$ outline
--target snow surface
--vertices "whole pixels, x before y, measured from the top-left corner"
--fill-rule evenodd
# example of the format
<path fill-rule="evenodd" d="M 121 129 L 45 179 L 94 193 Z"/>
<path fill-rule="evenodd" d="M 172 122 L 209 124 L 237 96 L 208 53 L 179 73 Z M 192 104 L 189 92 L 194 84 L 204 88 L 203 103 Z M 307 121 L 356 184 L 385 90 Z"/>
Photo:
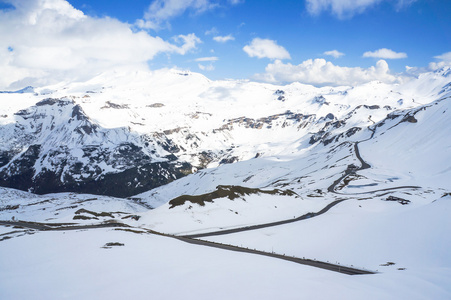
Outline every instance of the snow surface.
<path fill-rule="evenodd" d="M 213 161 L 205 168 L 168 184 L 128 199 L 70 193 L 39 195 L 0 187 L 0 220 L 18 219 L 38 222 L 92 224 L 115 221 L 132 226 L 135 232 L 103 228 L 59 231 L 46 231 L 0 226 L 0 299 L 122 299 L 129 296 L 138 299 L 356 299 L 451 299 L 451 236 L 451 156 L 450 79 L 445 70 L 424 74 L 402 85 L 391 85 L 375 82 L 355 87 L 318 88 L 298 83 L 285 86 L 276 86 L 245 81 L 211 81 L 199 74 L 168 70 L 124 74 L 104 73 L 90 81 L 35 88 L 36 94 L 1 94 L 2 105 L 0 115 L 2 150 L 22 146 L 13 133 L 17 122 L 33 133 L 34 121 L 22 122 L 14 113 L 22 109 L 34 111 L 34 116 L 55 116 L 59 129 L 36 136 L 36 140 L 50 148 L 59 143 L 68 143 L 72 157 L 83 161 L 80 146 L 93 143 L 114 147 L 126 139 L 142 145 L 141 135 L 166 131 L 176 144 L 184 147 L 178 158 L 198 165 L 198 152 L 213 150 L 225 157 L 237 156 L 240 161 L 230 164 Z M 350 276 L 272 258 L 189 244 L 168 236 L 149 234 L 147 229 L 178 235 L 215 231 L 292 219 L 310 212 L 317 212 L 335 201 L 342 201 L 323 214 L 293 223 L 224 235 L 210 236 L 201 239 L 378 271 L 375 275 Z M 81 124 L 63 125 L 71 109 L 55 108 L 53 112 L 33 104 L 47 97 L 74 100 L 103 134 L 75 141 L 69 131 Z M 199 195 L 214 192 L 219 185 L 236 185 L 268 191 L 276 189 L 295 192 L 293 196 L 252 193 L 231 200 L 223 196 L 201 205 L 189 202 L 172 208 L 168 201 L 182 195 Z M 250 128 L 242 117 L 257 120 L 289 111 L 309 116 L 304 127 L 292 120 L 278 116 L 258 129 Z M 334 137 L 342 135 L 330 143 L 309 143 L 311 137 L 323 129 Z M 153 159 L 160 160 L 169 153 L 155 144 L 147 148 Z M 104 172 L 116 172 L 121 167 L 104 164 Z M 328 122 L 342 120 L 346 123 L 333 129 Z M 345 133 L 354 126 L 362 129 L 349 137 Z M 284 90 L 285 101 L 278 100 L 277 90 Z M 125 245 L 102 248 L 111 242 Z M 42 126 L 52 127 L 45 117 Z M 198 137 L 193 141 L 186 138 L 190 134 Z M 87 220 L 73 219 L 82 214 Z"/>

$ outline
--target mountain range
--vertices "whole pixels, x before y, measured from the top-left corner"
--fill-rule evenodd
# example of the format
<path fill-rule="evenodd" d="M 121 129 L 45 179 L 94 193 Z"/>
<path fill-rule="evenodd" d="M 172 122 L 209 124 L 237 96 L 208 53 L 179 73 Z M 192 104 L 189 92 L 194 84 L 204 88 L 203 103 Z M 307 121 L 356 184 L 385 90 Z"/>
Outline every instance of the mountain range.
<path fill-rule="evenodd" d="M 360 299 L 370 291 L 371 299 L 398 299 L 409 294 L 408 299 L 446 299 L 451 293 L 447 280 L 451 277 L 451 261 L 446 251 L 449 247 L 451 181 L 451 68 L 445 67 L 407 79 L 401 84 L 388 84 L 375 81 L 357 86 L 316 87 L 299 83 L 274 85 L 242 80 L 212 81 L 200 74 L 172 69 L 143 72 L 106 72 L 84 82 L 66 82 L 44 87 L 26 87 L 20 90 L 0 92 L 0 223 L 4 225 L 0 234 L 0 256 L 8 257 L 41 243 L 62 244 L 63 252 L 40 247 L 33 255 L 43 264 L 50 255 L 55 266 L 65 266 L 71 257 L 80 255 L 99 268 L 93 274 L 118 281 L 110 267 L 124 257 L 133 257 L 134 265 L 122 265 L 123 273 L 148 278 L 148 268 L 157 268 L 164 261 L 179 281 L 186 280 L 184 270 L 193 270 L 200 265 L 201 271 L 187 280 L 187 286 L 205 279 L 212 290 L 235 271 L 230 269 L 237 261 L 255 271 L 244 271 L 238 275 L 242 300 L 258 295 L 243 283 L 249 276 L 272 282 L 257 265 L 267 264 L 282 272 L 276 284 L 295 294 L 294 286 L 287 283 L 297 276 L 313 283 L 305 292 L 315 298 L 319 286 L 323 298 L 334 297 L 325 287 L 343 282 L 338 290 L 349 299 Z M 213 248 L 246 252 L 284 259 L 285 254 L 302 263 L 331 269 L 346 266 L 374 279 L 346 279 L 306 267 L 295 271 L 288 262 L 272 263 L 270 258 L 245 258 L 239 253 L 229 259 Z M 16 295 L 22 272 L 28 274 L 36 260 L 24 257 L 23 268 L 15 269 L 5 260 L 0 260 L 0 274 L 8 279 L 0 288 L 5 297 Z M 110 290 L 90 284 L 90 299 L 112 294 L 122 289 L 109 285 Z M 48 284 L 32 285 L 50 298 L 62 296 L 66 283 L 44 292 Z M 102 240 L 102 251 L 124 249 L 125 253 L 98 258 L 99 247 L 90 248 L 95 240 Z M 70 281 L 86 285 L 83 268 L 73 263 L 66 266 L 76 270 Z M 123 282 L 139 299 L 143 294 L 136 281 L 125 278 Z M 274 299 L 278 294 L 266 284 L 261 299 Z M 208 276 L 217 266 L 226 270 L 216 281 Z M 178 261 L 177 247 L 193 260 Z M 167 287 L 164 295 L 174 298 L 183 295 Z M 152 275 L 152 283 L 167 284 L 165 278 Z M 54 280 L 55 272 L 48 271 L 41 277 Z M 207 299 L 212 294 L 208 287 L 199 297 Z M 78 291 L 71 290 L 68 298 L 82 297 Z M 236 295 L 229 291 L 217 297 L 226 299 Z M 397 290 L 388 283 L 395 281 L 400 285 Z M 157 248 L 150 256 L 143 250 Z M 193 250 L 200 245 L 213 249 Z M 219 264 L 202 261 L 210 257 Z M 24 280 L 29 283 L 34 279 L 27 275 Z"/>

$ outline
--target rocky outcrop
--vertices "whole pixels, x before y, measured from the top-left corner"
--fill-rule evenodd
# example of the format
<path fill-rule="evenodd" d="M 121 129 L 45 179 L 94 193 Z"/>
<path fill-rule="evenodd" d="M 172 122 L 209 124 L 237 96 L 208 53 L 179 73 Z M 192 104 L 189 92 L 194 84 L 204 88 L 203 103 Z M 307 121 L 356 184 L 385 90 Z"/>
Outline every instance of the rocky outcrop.
<path fill-rule="evenodd" d="M 15 113 L 16 121 L 13 134 L 10 127 L 0 128 L 4 136 L 13 135 L 16 140 L 9 148 L 0 151 L 0 186 L 32 191 L 40 194 L 58 192 L 74 192 L 126 197 L 140 193 L 170 182 L 191 173 L 193 168 L 188 162 L 179 161 L 173 154 L 180 150 L 165 135 L 155 138 L 135 135 L 125 128 L 106 129 L 93 122 L 86 114 L 81 107 L 69 99 L 57 99 L 47 98 L 33 106 Z M 166 155 L 157 155 L 157 152 Z"/>

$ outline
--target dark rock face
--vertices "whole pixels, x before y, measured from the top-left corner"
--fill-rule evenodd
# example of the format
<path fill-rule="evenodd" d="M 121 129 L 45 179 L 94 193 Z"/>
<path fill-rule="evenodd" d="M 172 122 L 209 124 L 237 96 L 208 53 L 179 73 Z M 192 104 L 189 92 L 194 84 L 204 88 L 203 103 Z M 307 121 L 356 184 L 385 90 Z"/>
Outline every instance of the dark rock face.
<path fill-rule="evenodd" d="M 82 163 L 70 156 L 66 149 L 55 150 L 43 156 L 49 162 L 56 162 L 49 169 L 45 168 L 37 173 L 34 166 L 40 157 L 41 145 L 31 145 L 27 151 L 0 172 L 0 185 L 23 190 L 29 190 L 35 193 L 42 194 L 60 192 L 72 192 L 87 193 L 123 197 L 131 196 L 168 183 L 191 173 L 192 167 L 189 163 L 157 162 L 152 162 L 150 158 L 138 151 L 136 145 L 122 145 L 111 154 L 99 147 L 85 148 L 85 156 L 89 159 L 89 163 Z M 117 169 L 123 164 L 123 171 L 104 173 L 100 166 L 108 162 Z M 61 161 L 55 158 L 60 156 L 64 157 Z"/>
<path fill-rule="evenodd" d="M 24 190 L 28 190 L 30 187 L 30 183 L 34 175 L 34 165 L 39 157 L 41 146 L 39 145 L 31 145 L 19 158 L 10 163 L 7 169 L 3 169 L 0 173 L 0 185 L 2 186 L 14 188 Z"/>
<path fill-rule="evenodd" d="M 285 95 L 285 91 L 281 90 L 276 90 L 274 94 L 275 95 L 277 96 L 277 100 L 284 102 L 286 100 Z"/>
<path fill-rule="evenodd" d="M 64 176 L 64 182 L 61 183 L 59 175 L 53 172 L 47 171 L 40 173 L 39 176 L 30 182 L 34 187 L 32 191 L 39 194 L 43 194 L 57 192 L 75 192 L 122 197 L 127 197 L 144 192 L 167 183 L 191 173 L 191 165 L 187 163 L 178 166 L 165 162 L 159 163 L 151 163 L 136 167 L 130 168 L 118 173 L 108 173 L 96 179 L 89 177 L 81 180 L 69 175 Z"/>
<path fill-rule="evenodd" d="M 315 115 L 305 115 L 298 113 L 294 113 L 288 110 L 284 113 L 269 116 L 256 119 L 244 117 L 230 119 L 221 127 L 214 131 L 227 130 L 233 130 L 234 126 L 241 126 L 245 128 L 260 129 L 265 128 L 270 128 L 274 126 L 274 122 L 278 120 L 282 120 L 284 121 L 281 126 L 283 129 L 283 127 L 295 125 L 299 128 L 303 128 L 307 125 L 314 119 Z"/>
<path fill-rule="evenodd" d="M 82 108 L 71 100 L 47 98 L 33 106 L 16 113 L 16 124 L 9 128 L 0 128 L 6 131 L 14 130 L 14 140 L 9 149 L 0 151 L 0 186 L 35 192 L 39 194 L 59 192 L 69 192 L 88 193 L 122 197 L 128 197 L 168 183 L 191 173 L 193 168 L 191 164 L 179 160 L 174 154 L 181 150 L 164 134 L 151 137 L 134 135 L 126 128 L 105 129 L 92 121 L 85 113 Z M 159 157 L 156 152 L 163 153 Z M 155 151 L 157 146 L 161 151 Z"/>
<path fill-rule="evenodd" d="M 330 113 L 319 118 L 314 114 L 302 114 L 288 110 L 284 112 L 257 118 L 242 117 L 223 120 L 216 129 L 203 132 L 191 132 L 189 127 L 174 125 L 174 128 L 143 134 L 132 132 L 129 127 L 113 128 L 105 128 L 93 121 L 72 98 L 47 98 L 28 108 L 18 111 L 13 116 L 16 122 L 0 127 L 0 137 L 5 136 L 0 152 L 0 186 L 32 191 L 40 194 L 58 192 L 74 192 L 126 197 L 138 194 L 168 183 L 191 173 L 195 170 L 207 167 L 210 163 L 229 164 L 237 162 L 241 159 L 227 139 L 231 131 L 238 128 L 245 128 L 254 131 L 261 130 L 290 128 L 310 133 L 310 144 L 321 143 L 325 145 L 342 142 L 366 128 L 353 127 L 351 118 L 361 110 L 368 114 L 368 110 L 387 109 L 374 105 L 360 105 L 344 116 L 335 115 Z M 202 144 L 204 136 L 217 134 L 225 146 L 220 149 L 205 149 Z M 400 118 L 396 121 L 416 123 L 415 111 L 406 112 L 390 113 L 384 121 Z M 117 104 L 107 101 L 102 109 L 128 109 L 127 105 Z M 209 118 L 211 114 L 197 111 L 189 116 L 192 118 Z M 316 104 L 329 105 L 324 96 L 318 96 L 313 99 Z M 286 93 L 280 89 L 273 94 L 277 97 L 285 97 Z M 160 103 L 154 103 L 149 106 L 157 108 L 165 106 Z M 383 121 L 375 125 L 375 130 L 382 125 Z M 250 153 L 257 158 L 260 153 Z"/>

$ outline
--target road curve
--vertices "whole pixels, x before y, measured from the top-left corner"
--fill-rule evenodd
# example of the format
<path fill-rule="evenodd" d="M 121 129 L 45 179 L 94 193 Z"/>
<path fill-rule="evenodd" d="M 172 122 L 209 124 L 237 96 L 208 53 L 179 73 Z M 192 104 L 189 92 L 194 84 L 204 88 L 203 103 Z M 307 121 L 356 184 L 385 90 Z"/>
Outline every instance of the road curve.
<path fill-rule="evenodd" d="M 222 235 L 236 233 L 240 232 L 260 229 L 270 227 L 282 225 L 291 223 L 311 218 L 323 214 L 333 207 L 341 202 L 347 199 L 340 199 L 342 200 L 337 200 L 330 203 L 318 212 L 310 212 L 301 216 L 296 218 L 267 223 L 249 226 L 232 229 L 222 230 L 204 233 L 195 234 L 189 235 L 179 235 L 179 237 L 190 238 L 200 238 L 204 237 Z"/>

